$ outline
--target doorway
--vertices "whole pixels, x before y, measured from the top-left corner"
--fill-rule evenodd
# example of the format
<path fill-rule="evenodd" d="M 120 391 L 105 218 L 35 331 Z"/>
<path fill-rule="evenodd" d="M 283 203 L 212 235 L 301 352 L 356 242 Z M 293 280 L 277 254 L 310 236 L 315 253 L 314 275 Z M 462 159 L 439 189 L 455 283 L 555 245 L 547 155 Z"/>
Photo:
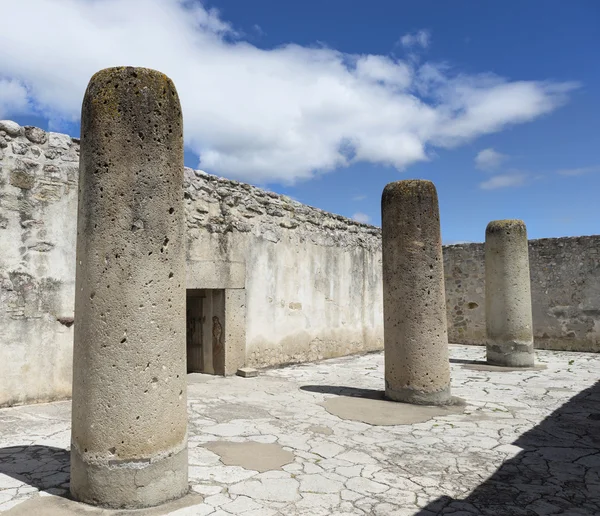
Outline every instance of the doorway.
<path fill-rule="evenodd" d="M 221 375 L 225 375 L 225 351 L 224 347 L 225 331 L 225 289 L 188 289 L 186 293 L 186 320 L 187 372 Z"/>

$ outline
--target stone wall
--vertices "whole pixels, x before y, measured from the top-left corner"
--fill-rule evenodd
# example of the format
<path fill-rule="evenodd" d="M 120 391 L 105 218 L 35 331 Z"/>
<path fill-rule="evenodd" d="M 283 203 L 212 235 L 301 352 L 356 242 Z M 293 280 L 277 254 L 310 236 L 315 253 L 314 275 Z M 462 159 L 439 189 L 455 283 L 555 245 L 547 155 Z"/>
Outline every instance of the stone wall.
<path fill-rule="evenodd" d="M 240 352 L 247 365 L 264 366 L 319 359 L 382 348 L 381 247 L 379 229 L 297 203 L 290 198 L 186 168 L 184 188 L 187 205 L 188 243 L 188 289 L 227 289 L 226 298 L 238 313 L 228 313 L 229 330 L 245 338 L 245 349 Z M 71 372 L 79 141 L 67 136 L 0 121 L 0 285 L 0 405 L 51 400 L 70 396 Z"/>
<path fill-rule="evenodd" d="M 0 397 L 0 405 L 26 402 L 31 400 L 46 401 L 70 396 L 71 382 L 77 198 L 78 157 L 79 145 L 67 136 L 30 127 L 23 128 L 11 122 L 0 122 Z"/>
<path fill-rule="evenodd" d="M 576 237 L 530 240 L 529 249 L 533 318 L 534 341 L 536 347 L 544 349 L 600 352 L 600 235 Z M 449 336 L 451 342 L 470 344 L 485 344 L 485 319 L 484 244 L 465 244 L 444 247 L 444 258 Z"/>
<path fill-rule="evenodd" d="M 187 289 L 226 289 L 231 333 L 244 338 L 239 353 L 247 365 L 265 366 L 318 359 L 382 349 L 383 339 L 380 230 L 252 186 L 185 169 L 184 192 L 187 205 Z M 71 375 L 79 141 L 68 136 L 0 121 L 0 369 L 0 405 L 68 398 L 71 386 Z M 600 236 L 530 241 L 530 253 L 535 336 L 538 347 L 600 351 Z M 444 258 L 450 342 L 473 344 L 485 343 L 483 244 L 445 246 Z"/>
<path fill-rule="evenodd" d="M 233 264 L 241 264 L 245 273 L 246 303 L 246 361 L 248 365 L 263 366 L 319 359 L 379 349 L 382 345 L 381 243 L 379 229 L 303 205 L 286 197 L 247 185 L 186 169 L 185 193 L 188 204 L 188 223 L 189 233 L 188 264 L 190 271 L 188 282 L 189 288 L 227 288 Z M 217 264 L 211 271 L 211 277 L 198 279 L 195 270 L 207 270 L 206 263 Z M 215 274 L 223 276 L 221 282 L 207 286 Z"/>

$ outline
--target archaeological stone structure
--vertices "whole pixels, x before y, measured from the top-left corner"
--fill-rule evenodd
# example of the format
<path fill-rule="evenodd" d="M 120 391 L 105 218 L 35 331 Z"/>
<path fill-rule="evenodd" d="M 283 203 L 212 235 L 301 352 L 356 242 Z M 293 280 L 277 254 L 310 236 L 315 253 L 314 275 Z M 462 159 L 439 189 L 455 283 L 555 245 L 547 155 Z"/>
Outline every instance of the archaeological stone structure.
<path fill-rule="evenodd" d="M 600 235 L 529 240 L 528 250 L 530 269 L 534 343 L 535 348 L 554 350 L 600 352 Z M 485 251 L 483 243 L 466 243 L 446 246 L 444 250 L 449 341 L 455 343 L 481 345 L 486 345 L 485 294 Z"/>
<path fill-rule="evenodd" d="M 450 376 L 442 252 L 438 198 L 434 183 L 423 180 L 406 180 L 388 184 L 383 191 L 381 205 L 382 215 L 383 263 L 383 302 L 385 375 L 385 394 L 388 399 L 416 404 L 443 405 L 451 403 Z"/>
<path fill-rule="evenodd" d="M 178 95 L 172 81 L 157 71 L 142 68 L 123 67 L 101 70 L 91 78 L 83 100 L 76 261 L 70 492 L 76 500 L 114 508 L 138 508 L 152 506 L 183 496 L 188 490 L 186 344 L 185 231 L 183 193 L 183 124 Z"/>
<path fill-rule="evenodd" d="M 232 375 L 240 366 L 265 367 L 383 349 L 383 303 L 380 229 L 301 204 L 285 196 L 187 168 L 183 180 L 186 226 L 187 371 Z M 71 396 L 75 285 L 75 265 L 79 138 L 0 120 L 0 359 L 0 406 L 62 399 Z M 536 348 L 600 352 L 600 236 L 529 240 L 534 341 Z M 484 243 L 464 243 L 443 247 L 448 340 L 455 343 L 486 345 Z"/>
<path fill-rule="evenodd" d="M 532 367 L 534 363 L 534 353 L 531 296 L 527 233 L 525 223 L 520 220 L 501 220 L 490 222 L 486 229 L 485 252 L 485 305 L 487 338 L 486 343 L 487 364 L 508 367 Z"/>

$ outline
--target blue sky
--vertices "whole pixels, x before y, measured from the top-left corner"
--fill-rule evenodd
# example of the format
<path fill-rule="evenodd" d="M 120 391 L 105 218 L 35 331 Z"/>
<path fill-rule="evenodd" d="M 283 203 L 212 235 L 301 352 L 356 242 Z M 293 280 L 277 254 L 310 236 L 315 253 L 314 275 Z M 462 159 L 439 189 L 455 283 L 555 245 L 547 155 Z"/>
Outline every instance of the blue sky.
<path fill-rule="evenodd" d="M 4 26 L 0 34 L 0 117 L 78 135 L 78 114 L 87 80 L 99 68 L 126 64 L 157 68 L 173 78 L 183 102 L 187 165 L 262 186 L 326 210 L 380 225 L 380 193 L 387 182 L 415 177 L 433 180 L 439 192 L 443 241 L 483 241 L 486 224 L 493 219 L 520 218 L 526 221 L 530 238 L 600 234 L 598 203 L 600 188 L 600 68 L 595 64 L 600 50 L 600 4 L 593 0 L 569 2 L 550 0 L 490 2 L 468 1 L 322 1 L 224 0 L 201 3 L 179 0 L 31 0 L 3 8 Z"/>

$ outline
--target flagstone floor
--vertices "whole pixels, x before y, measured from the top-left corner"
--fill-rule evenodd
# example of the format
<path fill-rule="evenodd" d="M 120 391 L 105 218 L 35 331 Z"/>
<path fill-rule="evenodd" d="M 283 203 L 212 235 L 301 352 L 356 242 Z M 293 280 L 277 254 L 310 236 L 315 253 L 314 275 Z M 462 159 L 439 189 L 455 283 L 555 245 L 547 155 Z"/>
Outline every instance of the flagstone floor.
<path fill-rule="evenodd" d="M 383 353 L 369 354 L 263 371 L 255 378 L 189 375 L 189 479 L 193 495 L 178 505 L 146 510 L 142 514 L 203 515 L 219 516 L 322 515 L 544 515 L 548 514 L 599 515 L 600 507 L 600 354 L 537 351 L 536 360 L 547 368 L 512 372 L 479 370 L 470 363 L 484 360 L 485 348 L 451 345 L 452 389 L 467 404 L 459 410 L 419 416 L 422 423 L 396 424 L 410 408 L 380 399 L 383 386 Z M 0 409 L 0 511 L 9 515 L 114 514 L 118 512 L 89 508 L 68 499 L 70 418 L 70 402 L 61 402 Z M 380 424 L 369 424 L 374 411 Z"/>

